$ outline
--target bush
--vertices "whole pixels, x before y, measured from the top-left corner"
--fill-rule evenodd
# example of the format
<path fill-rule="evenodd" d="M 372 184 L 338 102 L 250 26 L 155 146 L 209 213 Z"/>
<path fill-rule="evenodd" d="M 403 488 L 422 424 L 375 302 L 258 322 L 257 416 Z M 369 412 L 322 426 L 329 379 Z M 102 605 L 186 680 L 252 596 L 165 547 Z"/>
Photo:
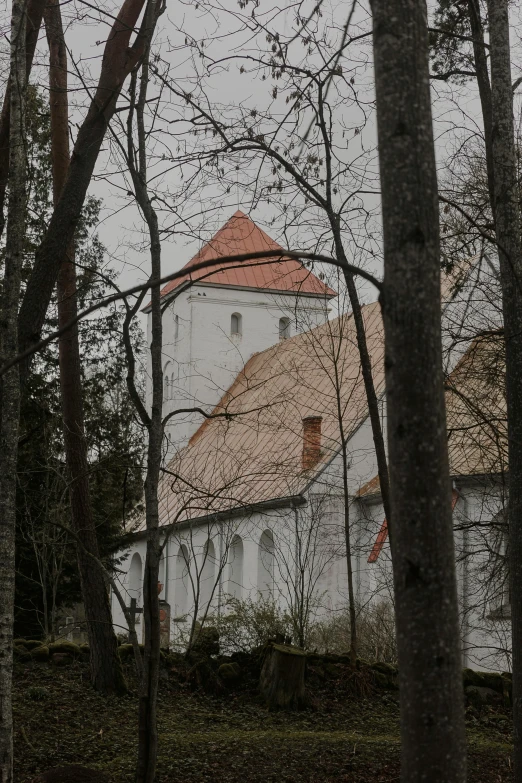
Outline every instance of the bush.
<path fill-rule="evenodd" d="M 231 598 L 225 605 L 223 613 L 220 618 L 207 618 L 207 622 L 218 627 L 221 653 L 227 655 L 237 651 L 248 652 L 263 645 L 270 639 L 292 636 L 292 621 L 290 615 L 279 608 L 272 599 L 259 598 L 256 602 L 250 598 L 243 600 Z"/>
<path fill-rule="evenodd" d="M 393 608 L 390 602 L 382 600 L 358 611 L 357 618 L 357 655 L 367 661 L 379 661 L 392 664 L 397 662 L 397 651 L 395 633 L 395 624 Z M 350 626 L 349 611 L 345 610 L 330 619 L 316 623 L 311 628 L 309 647 L 324 652 L 332 652 L 346 654 L 350 647 Z"/>
<path fill-rule="evenodd" d="M 220 649 L 220 635 L 218 629 L 211 625 L 207 625 L 202 628 L 196 628 L 194 641 L 191 647 L 191 652 L 200 654 L 207 657 L 214 655 L 219 655 Z"/>

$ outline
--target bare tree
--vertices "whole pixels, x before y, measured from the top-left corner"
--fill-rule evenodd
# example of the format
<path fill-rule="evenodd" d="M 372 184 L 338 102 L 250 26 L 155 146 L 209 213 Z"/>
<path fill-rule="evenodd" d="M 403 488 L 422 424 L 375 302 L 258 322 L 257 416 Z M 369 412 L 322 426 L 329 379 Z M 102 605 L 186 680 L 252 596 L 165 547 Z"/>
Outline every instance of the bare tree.
<path fill-rule="evenodd" d="M 522 253 L 520 203 L 520 187 L 513 117 L 513 92 L 519 83 L 512 84 L 509 18 L 509 5 L 507 1 L 481 3 L 477 0 L 468 0 L 457 21 L 469 29 L 473 43 L 471 53 L 461 52 L 462 44 L 452 42 L 454 18 L 447 17 L 445 4 L 439 4 L 439 15 L 442 22 L 435 51 L 443 63 L 468 57 L 473 69 L 466 75 L 476 76 L 482 113 L 486 175 L 483 187 L 487 194 L 486 209 L 476 217 L 479 188 L 474 189 L 471 211 L 467 203 L 454 206 L 480 233 L 484 240 L 497 248 L 500 263 L 503 321 L 506 349 L 506 383 L 509 465 L 508 483 L 509 505 L 509 561 L 512 597 L 513 701 L 515 735 L 515 780 L 522 781 L 522 660 L 520 649 L 522 638 L 522 588 L 520 583 L 522 574 L 522 499 L 520 478 L 522 474 L 522 408 L 519 391 L 522 378 L 522 292 Z M 489 45 L 485 35 L 485 13 L 486 9 L 489 23 Z M 483 213 L 491 219 L 484 227 Z"/>
<path fill-rule="evenodd" d="M 382 194 L 385 274 L 382 294 L 386 345 L 386 377 L 391 498 L 394 529 L 392 550 L 400 680 L 402 756 L 402 780 L 465 781 L 466 758 L 457 595 L 442 367 L 438 197 L 429 84 L 427 12 L 425 3 L 373 0 L 372 6 L 380 171 Z"/>
<path fill-rule="evenodd" d="M 4 97 L 2 111 L 0 115 L 0 237 L 3 233 L 5 223 L 4 206 L 9 174 L 10 121 L 11 94 L 11 78 L 9 78 Z M 25 75 L 26 84 L 28 82 L 41 25 L 45 4 L 44 0 L 30 0 L 26 6 L 25 51 L 26 60 Z"/>
<path fill-rule="evenodd" d="M 493 170 L 495 234 L 499 252 L 503 301 L 504 329 L 506 348 L 506 392 L 508 421 L 509 477 L 509 555 L 512 604 L 513 701 L 515 780 L 522 782 L 522 480 L 522 402 L 520 391 L 522 384 L 522 251 L 521 224 L 513 120 L 513 98 L 509 33 L 509 10 L 507 0 L 488 1 L 490 39 L 492 108 L 491 113 L 492 142 L 490 158 Z"/>
<path fill-rule="evenodd" d="M 20 412 L 20 393 L 19 368 L 13 367 L 2 380 L 0 436 L 0 604 L 2 608 L 0 616 L 0 778 L 3 783 L 10 783 L 13 779 L 13 738 L 11 690 L 12 686 L 12 656 L 15 565 L 16 477 Z M 26 199 L 25 114 L 26 79 L 26 3 L 22 0 L 15 0 L 12 6 L 10 52 L 10 131 L 9 168 L 10 174 L 5 261 L 1 308 L 0 347 L 3 362 L 16 355 L 18 348 L 17 314 L 19 305 L 25 233 Z"/>
<path fill-rule="evenodd" d="M 133 44 L 129 46 L 131 36 L 144 6 L 144 0 L 124 0 L 106 43 L 98 85 L 85 119 L 80 128 L 73 151 L 67 177 L 44 239 L 36 254 L 34 265 L 18 315 L 19 345 L 22 350 L 38 341 L 63 258 L 73 238 L 100 149 L 108 127 L 116 109 L 117 101 L 126 78 L 143 55 L 147 37 L 145 18 Z M 29 364 L 26 360 L 21 369 L 22 384 L 26 380 Z"/>
<path fill-rule="evenodd" d="M 117 642 L 112 623 L 107 585 L 99 569 L 93 568 L 89 553 L 99 559 L 99 550 L 90 497 L 87 446 L 85 436 L 79 334 L 77 324 L 59 339 L 60 376 L 64 440 L 67 466 L 70 478 L 70 493 L 72 524 L 82 543 L 77 552 L 90 649 L 91 680 L 95 689 L 104 694 L 125 692 L 126 688 L 117 649 Z M 51 152 L 52 156 L 54 203 L 58 204 L 66 181 L 69 168 L 68 92 L 67 87 L 67 56 L 59 3 L 51 3 L 45 10 L 45 21 L 50 54 L 50 68 Z M 77 293 L 73 238 L 65 250 L 58 278 L 58 321 L 61 327 L 77 315 Z"/>

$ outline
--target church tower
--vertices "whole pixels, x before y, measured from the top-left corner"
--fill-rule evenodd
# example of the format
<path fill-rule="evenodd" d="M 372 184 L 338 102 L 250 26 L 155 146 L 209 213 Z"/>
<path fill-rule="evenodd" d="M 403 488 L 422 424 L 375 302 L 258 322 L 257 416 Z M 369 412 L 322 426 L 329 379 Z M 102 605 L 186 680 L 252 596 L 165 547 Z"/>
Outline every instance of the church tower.
<path fill-rule="evenodd" d="M 185 267 L 186 275 L 166 285 L 161 292 L 163 304 L 163 416 L 181 409 L 201 408 L 208 413 L 214 408 L 244 365 L 254 353 L 263 351 L 280 340 L 323 323 L 327 317 L 329 300 L 336 294 L 296 259 L 258 260 L 231 266 L 217 264 L 207 269 L 191 272 L 191 267 L 210 258 L 281 248 L 244 213 L 238 210 Z M 204 420 L 200 413 L 186 412 L 171 417 L 167 430 L 171 452 L 184 446 Z M 147 402 L 150 410 L 151 398 L 150 366 L 147 376 Z M 150 345 L 150 307 L 146 307 L 148 318 L 147 340 Z"/>

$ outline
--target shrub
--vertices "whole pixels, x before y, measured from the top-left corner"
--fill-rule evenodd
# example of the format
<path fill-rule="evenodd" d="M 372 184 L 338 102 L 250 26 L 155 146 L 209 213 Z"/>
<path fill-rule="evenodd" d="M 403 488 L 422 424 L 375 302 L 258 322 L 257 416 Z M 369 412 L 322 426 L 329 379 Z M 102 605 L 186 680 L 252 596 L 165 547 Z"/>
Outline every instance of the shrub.
<path fill-rule="evenodd" d="M 357 616 L 357 653 L 359 657 L 369 661 L 379 661 L 389 663 L 397 663 L 397 651 L 395 633 L 395 624 L 393 608 L 391 602 L 383 600 L 359 610 Z M 346 653 L 350 647 L 350 622 L 348 609 L 327 620 L 315 623 L 311 629 L 309 647 L 324 652 Z"/>
<path fill-rule="evenodd" d="M 248 652 L 263 645 L 270 639 L 292 636 L 292 621 L 290 615 L 278 607 L 273 600 L 260 597 L 255 601 L 250 598 L 244 600 L 234 599 L 229 599 L 220 618 L 215 617 L 207 618 L 207 622 L 216 626 L 219 632 L 220 647 L 222 655 L 227 655 L 237 651 Z"/>

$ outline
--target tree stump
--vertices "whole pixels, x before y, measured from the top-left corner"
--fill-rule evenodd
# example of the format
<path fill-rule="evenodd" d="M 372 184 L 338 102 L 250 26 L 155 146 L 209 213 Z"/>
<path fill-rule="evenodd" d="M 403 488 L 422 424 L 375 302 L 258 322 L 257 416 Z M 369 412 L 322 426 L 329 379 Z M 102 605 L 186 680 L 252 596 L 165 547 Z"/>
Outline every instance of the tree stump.
<path fill-rule="evenodd" d="M 306 653 L 299 648 L 289 645 L 272 643 L 267 646 L 260 676 L 260 691 L 270 710 L 287 709 L 298 709 L 306 706 L 305 683 Z"/>

